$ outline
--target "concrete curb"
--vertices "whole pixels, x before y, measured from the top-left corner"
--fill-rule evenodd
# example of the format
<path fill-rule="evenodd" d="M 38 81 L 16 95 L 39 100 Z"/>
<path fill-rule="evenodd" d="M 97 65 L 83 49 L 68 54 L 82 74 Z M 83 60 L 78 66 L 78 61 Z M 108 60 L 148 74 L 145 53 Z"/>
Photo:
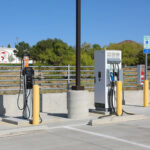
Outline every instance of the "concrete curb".
<path fill-rule="evenodd" d="M 0 138 L 3 137 L 12 136 L 25 134 L 29 132 L 34 131 L 47 130 L 48 128 L 48 127 L 44 125 L 45 126 L 41 125 L 43 126 L 35 126 L 25 127 L 21 128 L 23 127 L 19 128 L 12 129 L 8 129 L 1 131 L 0 132 Z"/>
<path fill-rule="evenodd" d="M 82 124 L 86 125 L 88 122 L 90 123 L 88 124 L 94 126 L 99 125 L 111 123 L 119 123 L 127 121 L 132 121 L 145 119 L 148 118 L 144 115 L 129 115 L 131 116 L 127 115 L 129 116 L 115 116 L 103 117 L 103 115 L 101 119 L 94 119 L 89 122 L 90 121 L 89 120 L 89 118 L 84 120 L 83 119 L 81 120 L 70 120 L 66 122 L 61 122 L 59 126 L 57 122 L 53 123 L 51 126 L 45 125 L 47 124 L 43 125 L 40 125 L 36 126 L 30 125 L 30 126 L 14 128 L 2 130 L 0 130 L 0 138 L 5 137 L 13 136 L 22 135 L 26 134 L 30 132 L 39 131 L 48 130 L 52 128 L 58 128 L 66 126 L 68 126 L 68 124 L 72 126 L 74 126 L 78 125 L 78 122 L 80 126 L 82 122 Z"/>
<path fill-rule="evenodd" d="M 115 123 L 119 123 L 128 121 L 132 121 L 145 119 L 148 118 L 144 115 L 131 115 L 129 116 L 109 116 L 103 117 L 99 119 L 91 120 L 89 123 L 89 125 L 95 126 L 98 125 L 106 124 Z"/>
<path fill-rule="evenodd" d="M 29 121 L 24 119 L 21 119 L 10 117 L 6 118 L 2 118 L 2 121 L 6 123 L 9 123 L 15 125 L 29 125 Z"/>

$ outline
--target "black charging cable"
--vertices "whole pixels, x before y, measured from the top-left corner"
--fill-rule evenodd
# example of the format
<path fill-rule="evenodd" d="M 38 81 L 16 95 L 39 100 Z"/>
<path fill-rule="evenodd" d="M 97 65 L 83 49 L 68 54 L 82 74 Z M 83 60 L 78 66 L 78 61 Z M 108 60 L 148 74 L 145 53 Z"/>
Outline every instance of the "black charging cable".
<path fill-rule="evenodd" d="M 22 88 L 21 86 L 22 84 L 21 85 L 22 81 L 22 77 L 21 79 L 22 73 L 22 71 L 23 59 L 21 59 L 21 63 L 20 74 L 20 80 L 19 91 L 17 101 L 17 106 L 19 110 L 23 110 L 24 108 L 24 106 L 21 108 L 19 105 L 20 96 Z"/>

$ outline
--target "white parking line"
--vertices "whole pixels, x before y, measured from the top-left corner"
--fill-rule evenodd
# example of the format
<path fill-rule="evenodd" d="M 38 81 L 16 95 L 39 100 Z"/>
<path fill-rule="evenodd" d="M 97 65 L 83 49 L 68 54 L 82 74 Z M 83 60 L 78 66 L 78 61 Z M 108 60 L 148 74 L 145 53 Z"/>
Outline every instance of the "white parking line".
<path fill-rule="evenodd" d="M 121 142 L 133 145 L 144 148 L 149 149 L 150 149 L 150 146 L 148 145 L 138 143 L 134 142 L 119 138 L 116 137 L 103 134 L 93 132 L 85 130 L 74 128 L 70 126 L 65 126 L 64 128 L 71 130 L 76 131 L 83 133 L 84 133 L 96 136 L 101 137 L 108 139 L 109 139 Z"/>
<path fill-rule="evenodd" d="M 65 128 L 69 126 L 70 127 L 77 127 L 86 125 L 88 123 L 84 123 L 82 124 L 72 124 L 65 126 L 66 125 L 60 126 L 50 127 L 46 127 L 48 128 L 48 130 L 56 129 L 60 129 Z"/>

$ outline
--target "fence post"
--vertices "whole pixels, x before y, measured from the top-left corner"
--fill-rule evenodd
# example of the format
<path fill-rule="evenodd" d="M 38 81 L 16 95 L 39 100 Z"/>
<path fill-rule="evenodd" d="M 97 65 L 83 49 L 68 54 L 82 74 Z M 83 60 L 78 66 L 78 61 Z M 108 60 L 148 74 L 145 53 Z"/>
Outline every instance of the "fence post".
<path fill-rule="evenodd" d="M 71 89 L 70 88 L 70 65 L 68 63 L 67 68 L 67 90 Z"/>

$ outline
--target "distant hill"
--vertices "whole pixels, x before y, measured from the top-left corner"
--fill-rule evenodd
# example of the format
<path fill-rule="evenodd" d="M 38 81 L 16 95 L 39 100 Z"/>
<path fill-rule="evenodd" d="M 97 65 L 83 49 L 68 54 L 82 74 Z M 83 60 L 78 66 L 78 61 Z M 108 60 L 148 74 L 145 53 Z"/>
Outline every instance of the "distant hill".
<path fill-rule="evenodd" d="M 107 48 L 108 49 L 117 50 L 121 50 L 122 52 L 122 64 L 125 65 L 131 66 L 144 63 L 143 47 L 143 45 L 134 41 L 130 40 L 125 40 L 119 43 L 110 43 Z"/>
<path fill-rule="evenodd" d="M 125 40 L 117 44 L 129 44 L 133 43 L 140 44 L 136 42 L 131 40 Z"/>

